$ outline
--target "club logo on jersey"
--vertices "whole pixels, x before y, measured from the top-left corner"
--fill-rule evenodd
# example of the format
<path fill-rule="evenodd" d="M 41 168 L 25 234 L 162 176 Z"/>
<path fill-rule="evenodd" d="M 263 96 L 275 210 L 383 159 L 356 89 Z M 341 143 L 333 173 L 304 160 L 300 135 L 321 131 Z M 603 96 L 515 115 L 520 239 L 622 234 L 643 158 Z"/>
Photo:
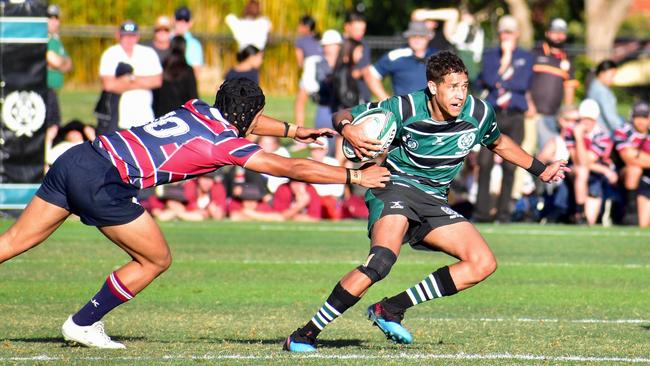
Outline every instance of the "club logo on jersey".
<path fill-rule="evenodd" d="M 460 218 L 464 217 L 449 207 L 447 206 L 441 206 L 441 210 L 449 216 L 450 221 L 452 219 Z"/>
<path fill-rule="evenodd" d="M 402 201 L 393 201 L 392 200 L 390 209 L 402 209 L 405 207 L 402 205 Z"/>
<path fill-rule="evenodd" d="M 468 150 L 473 147 L 473 146 L 475 139 L 475 135 L 473 132 L 469 132 L 460 136 L 457 143 L 458 147 L 463 150 Z"/>
<path fill-rule="evenodd" d="M 37 93 L 33 91 L 14 91 L 5 97 L 2 109 L 2 119 L 5 125 L 9 130 L 14 131 L 17 137 L 23 136 L 32 137 L 33 133 L 40 129 L 43 124 L 45 119 L 46 107 L 42 97 Z"/>
<path fill-rule="evenodd" d="M 403 136 L 402 139 L 407 149 L 411 150 L 415 150 L 417 149 L 419 145 L 417 141 L 416 140 L 412 138 L 411 134 L 407 134 Z"/>

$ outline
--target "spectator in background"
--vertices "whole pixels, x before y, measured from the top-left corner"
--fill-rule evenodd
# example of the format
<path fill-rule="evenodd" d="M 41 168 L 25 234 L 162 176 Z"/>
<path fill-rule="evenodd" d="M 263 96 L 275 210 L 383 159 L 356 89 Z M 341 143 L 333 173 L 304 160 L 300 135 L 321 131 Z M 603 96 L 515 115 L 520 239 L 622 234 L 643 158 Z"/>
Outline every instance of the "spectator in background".
<path fill-rule="evenodd" d="M 295 53 L 297 62 L 300 68 L 303 68 L 305 59 L 316 57 L 321 57 L 323 53 L 319 38 L 316 32 L 316 25 L 314 20 L 310 15 L 305 15 L 300 18 L 297 31 L 298 36 L 295 42 Z M 309 98 L 309 93 L 300 84 L 294 107 L 294 117 L 295 123 L 299 126 L 304 126 L 305 115 L 304 110 Z"/>
<path fill-rule="evenodd" d="M 456 51 L 454 46 L 450 41 L 454 35 L 457 24 L 459 20 L 459 11 L 454 8 L 426 9 L 415 9 L 411 14 L 411 22 L 424 22 L 427 28 L 431 32 L 432 36 L 428 45 L 432 50 L 447 50 Z"/>
<path fill-rule="evenodd" d="M 272 24 L 268 17 L 262 15 L 259 1 L 255 0 L 249 0 L 244 9 L 242 17 L 240 18 L 233 14 L 228 14 L 225 19 L 226 24 L 228 25 L 238 45 L 238 50 L 241 50 L 250 45 L 254 46 L 260 50 L 264 50 L 267 43 L 268 35 L 272 28 Z"/>
<path fill-rule="evenodd" d="M 268 136 L 260 136 L 258 141 L 258 145 L 262 148 L 264 152 L 268 153 L 272 153 L 288 158 L 290 157 L 290 153 L 285 147 L 281 145 L 278 137 Z M 285 177 L 278 177 L 266 174 L 262 174 L 266 181 L 266 186 L 268 190 L 273 195 L 281 184 L 287 183 L 289 179 Z"/>
<path fill-rule="evenodd" d="M 345 184 L 312 184 L 320 199 L 322 210 L 320 218 L 336 220 L 340 219 L 342 215 L 341 206 L 341 202 L 345 189 Z M 333 166 L 339 166 L 341 165 L 337 159 L 327 156 L 328 150 L 328 141 L 324 138 L 319 138 L 319 144 L 315 142 L 309 144 L 310 154 L 309 159 Z"/>
<path fill-rule="evenodd" d="M 184 185 L 185 195 L 188 201 L 183 212 L 179 213 L 178 218 L 187 221 L 201 221 L 207 219 L 220 220 L 226 217 L 226 196 L 225 189 L 222 183 L 216 180 L 214 174 L 200 176 L 195 179 L 187 181 Z"/>
<path fill-rule="evenodd" d="M 584 99 L 579 106 L 579 113 L 580 119 L 573 129 L 568 131 L 566 139 L 573 166 L 575 199 L 576 205 L 576 222 L 580 224 L 586 223 L 591 226 L 595 224 L 601 211 L 601 206 L 610 185 L 616 184 L 618 175 L 611 165 L 610 156 L 613 146 L 613 142 L 608 133 L 600 128 L 597 123 L 600 112 L 596 101 L 589 99 Z"/>
<path fill-rule="evenodd" d="M 554 137 L 547 142 L 537 156 L 539 160 L 546 164 L 559 160 L 569 161 L 570 156 L 566 141 L 564 137 L 574 128 L 579 119 L 579 110 L 573 105 L 566 105 L 561 107 L 558 118 L 559 135 Z M 568 217 L 569 211 L 574 207 L 569 203 L 573 195 L 566 181 L 558 183 L 553 183 L 545 186 L 544 197 L 544 207 L 541 214 L 544 223 L 569 222 Z"/>
<path fill-rule="evenodd" d="M 171 39 L 170 35 L 172 24 L 171 19 L 167 16 L 162 15 L 157 18 L 154 25 L 154 32 L 153 39 L 145 44 L 155 50 L 162 66 L 170 51 Z"/>
<path fill-rule="evenodd" d="M 371 65 L 371 48 L 364 38 L 366 31 L 367 25 L 365 17 L 362 13 L 353 10 L 346 13 L 345 16 L 343 28 L 343 35 L 345 39 L 350 39 L 361 43 L 363 47 L 363 51 L 362 58 L 355 64 L 355 69 L 361 71 L 357 79 L 357 83 L 360 94 L 361 102 L 368 102 L 372 99 L 368 85 L 370 74 L 369 66 Z"/>
<path fill-rule="evenodd" d="M 488 95 L 486 99 L 494 108 L 501 132 L 506 134 L 519 145 L 524 139 L 524 114 L 528 109 L 527 95 L 530 87 L 533 74 L 533 55 L 518 46 L 519 30 L 516 19 L 508 14 L 499 19 L 498 25 L 499 47 L 486 50 L 483 56 L 483 65 L 477 82 L 488 90 Z M 480 150 L 478 160 L 479 166 L 478 193 L 476 211 L 474 216 L 476 221 L 483 222 L 491 221 L 490 177 L 494 162 L 494 153 L 485 147 Z M 503 161 L 501 190 L 497 204 L 496 219 L 501 222 L 510 222 L 510 206 L 514 179 L 515 165 Z"/>
<path fill-rule="evenodd" d="M 636 102 L 632 110 L 631 123 L 626 124 L 616 130 L 614 136 L 617 151 L 624 164 L 621 174 L 626 192 L 626 215 L 622 221 L 626 224 L 637 224 L 641 227 L 650 227 L 650 130 L 650 106 L 645 102 Z"/>
<path fill-rule="evenodd" d="M 103 91 L 120 95 L 117 110 L 117 126 L 121 129 L 142 125 L 154 119 L 152 90 L 158 88 L 162 85 L 162 68 L 157 55 L 152 48 L 138 44 L 139 38 L 139 32 L 137 24 L 133 21 L 127 20 L 121 24 L 117 35 L 119 43 L 108 48 L 101 56 L 99 71 Z"/>
<path fill-rule="evenodd" d="M 70 148 L 86 141 L 91 141 L 95 139 L 95 132 L 94 128 L 83 123 L 82 121 L 74 119 L 69 121 L 55 132 L 58 132 L 51 138 L 45 140 L 51 143 L 46 143 L 45 154 L 45 161 L 48 167 L 52 165 L 57 158 Z M 47 133 L 50 133 L 49 129 Z"/>
<path fill-rule="evenodd" d="M 160 88 L 154 90 L 154 98 L 155 116 L 159 117 L 178 108 L 190 99 L 198 98 L 197 84 L 192 67 L 186 62 L 185 55 L 186 42 L 184 38 L 180 36 L 174 36 L 171 42 L 169 55 L 163 63 L 163 82 Z"/>
<path fill-rule="evenodd" d="M 58 5 L 53 4 L 47 7 L 48 25 L 48 39 L 46 56 L 47 68 L 47 84 L 48 90 L 45 123 L 48 130 L 47 136 L 55 136 L 61 122 L 61 115 L 57 92 L 63 87 L 64 79 L 64 74 L 68 72 L 72 69 L 72 61 L 65 49 L 59 37 L 60 17 L 60 9 Z M 45 142 L 51 144 L 51 140 Z"/>
<path fill-rule="evenodd" d="M 315 122 L 317 128 L 327 128 L 331 127 L 331 117 L 332 113 L 331 106 L 333 102 L 333 87 L 331 81 L 331 76 L 336 65 L 342 45 L 343 39 L 338 31 L 331 29 L 325 31 L 321 39 L 321 45 L 323 48 L 323 56 L 311 57 L 305 60 L 304 69 L 300 82 L 302 87 L 314 98 L 317 103 Z"/>
<path fill-rule="evenodd" d="M 275 221 L 291 220 L 304 221 L 317 221 L 321 219 L 322 208 L 319 195 L 311 184 L 292 180 L 278 187 L 273 199 L 273 208 L 276 214 L 267 216 Z"/>
<path fill-rule="evenodd" d="M 615 130 L 623 126 L 625 122 L 621 116 L 617 113 L 617 99 L 610 87 L 613 83 L 617 68 L 617 64 L 611 60 L 604 60 L 597 65 L 595 73 L 595 77 L 591 82 L 586 93 L 586 98 L 593 99 L 598 103 L 601 112 L 598 121 L 599 127 L 613 135 Z"/>
<path fill-rule="evenodd" d="M 380 100 L 385 100 L 390 96 L 386 91 L 381 81 L 385 76 L 390 76 L 394 95 L 405 95 L 425 88 L 427 84 L 426 76 L 426 58 L 432 54 L 433 50 L 428 47 L 428 43 L 432 37 L 432 33 L 426 26 L 424 22 L 410 22 L 407 30 L 403 33 L 403 37 L 408 39 L 408 47 L 395 49 L 385 54 L 374 64 L 370 68 L 370 76 L 368 80 L 368 84 L 372 92 Z"/>
<path fill-rule="evenodd" d="M 190 30 L 193 24 L 190 10 L 187 7 L 183 6 L 175 10 L 174 17 L 175 18 L 173 35 L 179 35 L 184 37 L 186 41 L 186 61 L 194 70 L 196 79 L 199 80 L 201 68 L 204 63 L 203 50 L 200 41 L 191 34 Z"/>
<path fill-rule="evenodd" d="M 556 119 L 561 104 L 571 105 L 574 101 L 575 91 L 579 84 L 575 77 L 575 69 L 572 61 L 564 49 L 567 36 L 567 23 L 563 19 L 555 18 L 551 22 L 545 34 L 545 40 L 532 51 L 535 56 L 535 63 L 533 67 L 534 75 L 531 89 L 534 111 L 539 115 L 537 119 L 537 145 L 539 150 L 545 145 L 547 141 L 558 134 Z"/>
<path fill-rule="evenodd" d="M 259 85 L 259 69 L 263 61 L 263 51 L 252 45 L 248 45 L 239 51 L 236 56 L 237 64 L 230 69 L 225 75 L 224 79 L 227 80 L 238 78 L 245 78 L 250 80 Z"/>

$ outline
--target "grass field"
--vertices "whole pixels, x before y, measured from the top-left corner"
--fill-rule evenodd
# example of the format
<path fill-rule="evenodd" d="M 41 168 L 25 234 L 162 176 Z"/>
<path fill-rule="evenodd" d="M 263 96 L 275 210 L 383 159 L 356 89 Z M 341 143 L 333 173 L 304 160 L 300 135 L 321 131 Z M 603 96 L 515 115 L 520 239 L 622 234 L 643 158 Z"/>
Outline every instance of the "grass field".
<path fill-rule="evenodd" d="M 411 286 L 433 270 L 452 261 L 445 255 L 405 249 L 388 279 L 374 286 L 359 304 L 324 330 L 318 354 L 303 356 L 281 352 L 282 340 L 317 311 L 339 277 L 365 259 L 368 246 L 363 222 L 303 224 L 270 224 L 219 222 L 162 224 L 174 254 L 174 265 L 132 302 L 121 306 L 105 318 L 108 333 L 128 346 L 126 351 L 106 351 L 65 345 L 59 331 L 62 322 L 94 294 L 108 273 L 129 259 L 95 230 L 73 221 L 66 224 L 43 245 L 0 266 L 0 364 L 144 364 L 314 365 L 329 364 L 354 365 L 483 365 L 597 365 L 650 363 L 650 232 L 631 228 L 594 228 L 555 226 L 479 226 L 499 259 L 499 270 L 485 282 L 461 294 L 419 305 L 408 312 L 404 324 L 414 333 L 415 343 L 406 347 L 390 344 L 362 315 L 368 304 Z M 0 229 L 5 229 L 11 222 L 0 222 Z"/>

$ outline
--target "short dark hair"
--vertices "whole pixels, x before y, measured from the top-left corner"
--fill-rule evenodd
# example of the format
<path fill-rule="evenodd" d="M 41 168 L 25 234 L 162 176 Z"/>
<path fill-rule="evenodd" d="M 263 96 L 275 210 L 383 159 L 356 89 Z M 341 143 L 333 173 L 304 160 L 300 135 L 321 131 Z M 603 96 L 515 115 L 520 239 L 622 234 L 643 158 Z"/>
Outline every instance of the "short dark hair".
<path fill-rule="evenodd" d="M 356 10 L 351 10 L 346 12 L 344 20 L 344 23 L 350 23 L 355 21 L 359 21 L 366 22 L 366 19 L 364 14 Z"/>
<path fill-rule="evenodd" d="M 245 78 L 234 78 L 223 82 L 216 95 L 214 106 L 219 110 L 222 116 L 239 130 L 240 136 L 244 136 L 255 116 L 265 106 L 265 97 L 260 87 L 254 82 Z"/>
<path fill-rule="evenodd" d="M 236 58 L 238 62 L 241 62 L 252 56 L 257 55 L 260 51 L 261 50 L 252 45 L 248 45 L 242 49 L 236 54 Z"/>
<path fill-rule="evenodd" d="M 311 32 L 314 32 L 315 30 L 316 24 L 315 20 L 312 16 L 308 15 L 305 15 L 300 18 L 299 23 L 308 27 Z"/>
<path fill-rule="evenodd" d="M 602 73 L 611 69 L 615 69 L 618 66 L 616 62 L 612 60 L 603 60 L 597 65 L 595 73 L 598 75 Z"/>
<path fill-rule="evenodd" d="M 439 83 L 443 81 L 445 75 L 456 73 L 464 73 L 468 76 L 468 70 L 460 57 L 451 51 L 440 51 L 429 57 L 426 66 L 426 76 L 428 81 L 432 81 L 435 83 Z"/>

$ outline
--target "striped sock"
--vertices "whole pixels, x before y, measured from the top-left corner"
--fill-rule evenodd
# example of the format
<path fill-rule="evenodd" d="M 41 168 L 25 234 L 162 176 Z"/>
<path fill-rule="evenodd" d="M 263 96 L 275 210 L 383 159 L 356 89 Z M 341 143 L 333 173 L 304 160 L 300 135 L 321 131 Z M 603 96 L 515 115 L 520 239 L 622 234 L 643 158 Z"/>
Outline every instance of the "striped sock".
<path fill-rule="evenodd" d="M 338 283 L 324 304 L 308 323 L 302 328 L 302 333 L 310 336 L 315 337 L 330 323 L 348 309 L 356 304 L 361 299 L 351 294 Z"/>
<path fill-rule="evenodd" d="M 107 278 L 105 283 L 96 295 L 73 316 L 74 323 L 80 326 L 86 326 L 91 325 L 98 321 L 111 310 L 134 297 L 134 296 L 122 282 L 118 278 L 114 271 Z"/>
<path fill-rule="evenodd" d="M 445 266 L 432 273 L 416 285 L 384 301 L 391 307 L 402 311 L 420 303 L 444 296 L 450 296 L 458 292 L 449 272 L 449 268 Z"/>

